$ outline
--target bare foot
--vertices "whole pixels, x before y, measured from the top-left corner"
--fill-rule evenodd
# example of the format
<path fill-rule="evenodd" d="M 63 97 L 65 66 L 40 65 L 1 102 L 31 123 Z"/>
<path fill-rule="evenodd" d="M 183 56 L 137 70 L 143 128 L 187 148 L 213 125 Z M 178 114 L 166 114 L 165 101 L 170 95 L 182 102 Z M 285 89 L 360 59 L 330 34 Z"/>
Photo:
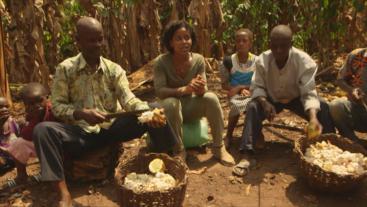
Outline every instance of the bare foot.
<path fill-rule="evenodd" d="M 59 207 L 73 207 L 72 203 L 68 203 L 64 201 L 60 201 L 59 203 Z"/>
<path fill-rule="evenodd" d="M 212 150 L 213 155 L 216 159 L 220 160 L 221 163 L 226 166 L 233 166 L 235 163 L 234 159 L 231 154 L 229 154 L 225 148 L 225 146 L 220 146 L 222 147 L 213 147 Z"/>
<path fill-rule="evenodd" d="M 62 196 L 62 198 L 60 202 L 59 203 L 59 207 L 73 207 L 71 196 L 70 195 L 68 196 Z"/>

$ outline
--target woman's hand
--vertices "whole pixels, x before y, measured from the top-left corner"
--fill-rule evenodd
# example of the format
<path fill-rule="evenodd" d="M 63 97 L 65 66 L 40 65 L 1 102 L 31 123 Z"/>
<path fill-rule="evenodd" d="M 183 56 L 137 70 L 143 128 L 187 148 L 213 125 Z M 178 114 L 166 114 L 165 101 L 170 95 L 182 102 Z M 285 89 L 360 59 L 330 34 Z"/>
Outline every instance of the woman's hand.
<path fill-rule="evenodd" d="M 191 80 L 190 85 L 193 89 L 193 92 L 197 95 L 203 95 L 205 93 L 206 89 L 205 90 L 206 82 L 201 75 L 197 75 L 194 79 Z"/>
<path fill-rule="evenodd" d="M 240 85 L 238 86 L 232 87 L 228 92 L 228 96 L 229 98 L 232 97 L 237 94 L 240 94 L 244 96 L 248 96 L 250 95 L 250 91 L 247 89 L 248 88 L 242 85 Z"/>
<path fill-rule="evenodd" d="M 181 87 L 178 89 L 178 93 L 177 95 L 178 97 L 187 95 L 191 95 L 194 91 L 192 87 L 190 85 L 189 83 L 189 85 Z"/>
<path fill-rule="evenodd" d="M 202 75 L 199 75 L 197 76 L 191 80 L 189 84 L 185 86 L 179 88 L 178 91 L 178 96 L 190 95 L 193 93 L 195 93 L 197 95 L 201 95 L 205 93 L 206 89 L 205 90 L 206 82 L 201 76 Z"/>
<path fill-rule="evenodd" d="M 251 94 L 251 93 L 248 89 L 244 88 L 243 88 L 240 93 L 241 95 L 246 96 L 250 96 Z"/>
<path fill-rule="evenodd" d="M 237 94 L 239 94 L 241 89 L 238 87 L 232 87 L 228 92 L 228 97 L 230 98 Z"/>
<path fill-rule="evenodd" d="M 191 80 L 190 85 L 194 90 L 194 91 L 198 90 L 202 90 L 200 89 L 205 88 L 206 84 L 206 82 L 202 77 L 201 75 L 197 75 L 196 77 Z"/>

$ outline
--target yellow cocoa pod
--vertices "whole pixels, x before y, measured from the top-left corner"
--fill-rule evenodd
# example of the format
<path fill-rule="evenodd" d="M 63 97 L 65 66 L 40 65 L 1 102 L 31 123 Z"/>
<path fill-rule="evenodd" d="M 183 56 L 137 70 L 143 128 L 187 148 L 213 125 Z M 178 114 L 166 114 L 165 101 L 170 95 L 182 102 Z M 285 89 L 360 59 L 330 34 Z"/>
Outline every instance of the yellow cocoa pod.
<path fill-rule="evenodd" d="M 321 134 L 316 125 L 310 124 L 307 127 L 306 131 L 307 135 L 307 137 L 311 139 L 319 137 Z"/>
<path fill-rule="evenodd" d="M 158 158 L 157 158 L 153 160 L 149 163 L 149 171 L 153 174 L 155 174 L 159 172 L 164 172 L 165 170 L 165 165 L 163 161 L 164 160 L 162 160 Z"/>

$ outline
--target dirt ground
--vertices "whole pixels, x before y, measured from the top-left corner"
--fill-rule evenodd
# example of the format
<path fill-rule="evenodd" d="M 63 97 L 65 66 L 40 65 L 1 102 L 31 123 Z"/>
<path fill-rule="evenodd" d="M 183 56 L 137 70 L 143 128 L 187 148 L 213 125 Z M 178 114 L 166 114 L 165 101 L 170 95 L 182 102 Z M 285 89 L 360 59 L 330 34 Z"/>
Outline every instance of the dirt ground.
<path fill-rule="evenodd" d="M 187 163 L 190 170 L 196 170 L 202 174 L 188 173 L 188 183 L 184 207 L 241 207 L 246 206 L 253 207 L 276 207 L 298 206 L 303 207 L 330 206 L 334 207 L 367 206 L 367 186 L 365 181 L 359 188 L 348 194 L 330 195 L 313 191 L 299 175 L 299 170 L 293 150 L 293 141 L 302 136 L 301 132 L 294 130 L 280 129 L 267 126 L 263 130 L 266 141 L 266 148 L 261 152 L 253 156 L 257 163 L 247 176 L 241 178 L 232 176 L 232 168 L 224 166 L 215 161 L 211 156 L 210 147 L 188 151 Z M 85 207 L 119 207 L 119 192 L 112 177 L 103 181 L 83 183 L 70 183 L 70 187 L 76 206 Z M 46 207 L 55 206 L 58 198 L 54 188 L 46 184 L 40 184 L 10 192 L 0 192 L 0 206 L 42 206 Z M 303 128 L 305 122 L 287 110 L 277 116 L 275 123 Z M 229 109 L 224 92 L 219 90 L 219 83 L 217 77 L 212 75 L 210 88 L 218 93 L 224 108 L 225 118 Z M 241 157 L 237 150 L 243 125 L 243 119 L 241 119 L 235 133 L 235 143 L 229 152 L 239 161 Z M 124 144 L 125 148 L 123 156 L 133 156 L 138 149 L 139 139 Z M 37 160 L 33 160 L 29 165 L 28 170 L 30 174 L 38 173 L 39 169 Z M 15 169 L 0 177 L 0 182 L 4 182 L 6 179 L 15 177 Z"/>

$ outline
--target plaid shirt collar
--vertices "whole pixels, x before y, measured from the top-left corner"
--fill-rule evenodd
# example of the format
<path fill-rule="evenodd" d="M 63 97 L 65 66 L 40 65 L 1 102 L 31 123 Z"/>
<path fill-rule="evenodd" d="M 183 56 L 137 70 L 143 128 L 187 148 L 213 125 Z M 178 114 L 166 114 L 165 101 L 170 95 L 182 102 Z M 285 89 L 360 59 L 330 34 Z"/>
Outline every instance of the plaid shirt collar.
<path fill-rule="evenodd" d="M 77 67 L 77 70 L 80 71 L 84 70 L 88 70 L 90 67 L 83 56 L 82 53 L 79 53 L 78 56 L 79 63 Z M 104 73 L 107 69 L 107 67 L 102 56 L 100 56 L 100 62 L 96 72 L 102 72 Z"/>

